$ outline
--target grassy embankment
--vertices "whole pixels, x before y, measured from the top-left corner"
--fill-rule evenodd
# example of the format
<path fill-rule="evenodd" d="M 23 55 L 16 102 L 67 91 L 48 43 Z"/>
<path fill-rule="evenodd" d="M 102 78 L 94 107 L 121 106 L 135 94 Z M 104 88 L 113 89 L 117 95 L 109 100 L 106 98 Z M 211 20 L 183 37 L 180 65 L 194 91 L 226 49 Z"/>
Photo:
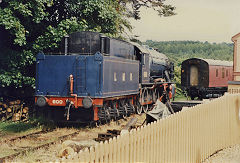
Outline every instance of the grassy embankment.
<path fill-rule="evenodd" d="M 44 129 L 48 129 L 54 126 L 41 119 L 32 119 L 28 121 L 30 122 L 12 122 L 8 121 L 4 122 L 0 122 L 0 137 L 3 138 L 8 138 L 14 136 L 19 136 L 27 134 L 34 132 L 36 132 Z"/>

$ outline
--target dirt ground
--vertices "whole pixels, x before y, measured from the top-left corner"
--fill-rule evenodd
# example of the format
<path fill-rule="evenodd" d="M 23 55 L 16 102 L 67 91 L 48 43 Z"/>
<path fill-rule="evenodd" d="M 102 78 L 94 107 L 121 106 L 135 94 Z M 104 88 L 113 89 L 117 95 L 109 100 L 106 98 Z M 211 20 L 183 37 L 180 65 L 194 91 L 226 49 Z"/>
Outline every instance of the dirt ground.
<path fill-rule="evenodd" d="M 218 152 L 209 158 L 204 161 L 203 163 L 240 163 L 240 144 L 236 144 L 238 145 L 235 145 L 231 147 L 224 149 Z"/>
<path fill-rule="evenodd" d="M 117 122 L 119 123 L 113 122 L 109 123 L 111 124 L 106 124 L 96 128 L 83 128 L 78 130 L 80 130 L 79 134 L 71 138 L 70 140 L 79 141 L 85 141 L 92 140 L 98 136 L 98 133 L 106 133 L 110 128 L 110 130 L 114 129 L 121 130 L 128 122 L 132 117 L 136 117 L 138 118 L 137 125 L 141 125 L 144 122 L 145 118 L 145 114 L 141 114 L 143 115 L 133 115 L 129 117 L 126 119 L 122 119 Z M 21 155 L 12 160 L 8 160 L 8 161 L 13 162 L 55 162 L 55 161 L 60 159 L 58 155 L 60 150 L 62 149 L 62 145 L 61 143 L 58 143 L 51 145 L 47 148 L 42 148 L 38 150 L 30 152 L 25 155 Z M 59 129 L 59 131 L 66 132 L 66 128 Z"/>
<path fill-rule="evenodd" d="M 119 120 L 119 123 L 113 122 L 109 123 L 111 124 L 106 124 L 96 128 L 83 128 L 78 130 L 82 131 L 77 135 L 70 139 L 70 140 L 79 141 L 85 141 L 92 140 L 98 136 L 98 133 L 104 133 L 109 129 L 122 129 L 132 117 L 137 117 L 138 119 L 137 125 L 141 125 L 145 119 L 145 115 L 143 113 L 141 116 L 137 115 L 131 115 L 133 116 L 126 118 L 128 119 L 123 119 Z M 30 152 L 25 155 L 22 155 L 17 157 L 13 160 L 9 160 L 7 161 L 16 162 L 54 162 L 57 160 L 61 160 L 59 156 L 58 156 L 60 149 L 61 151 L 62 146 L 61 142 L 49 146 L 48 148 L 44 148 L 34 151 Z M 231 147 L 222 150 L 218 152 L 209 158 L 204 161 L 203 163 L 240 163 L 240 144 L 238 144 Z M 57 130 L 60 132 L 66 132 L 64 133 L 74 130 L 74 131 L 77 129 L 71 129 L 61 128 Z M 4 146 L 2 143 L 1 147 L 4 148 Z M 7 149 L 6 147 L 5 150 Z"/>

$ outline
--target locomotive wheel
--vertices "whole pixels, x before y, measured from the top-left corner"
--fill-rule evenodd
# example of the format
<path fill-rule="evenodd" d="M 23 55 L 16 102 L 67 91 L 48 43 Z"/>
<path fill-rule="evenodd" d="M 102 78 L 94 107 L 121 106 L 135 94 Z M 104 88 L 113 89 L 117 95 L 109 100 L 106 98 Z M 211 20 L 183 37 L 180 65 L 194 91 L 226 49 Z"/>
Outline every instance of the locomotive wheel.
<path fill-rule="evenodd" d="M 114 110 L 115 114 L 113 115 L 115 116 L 114 119 L 117 120 L 118 120 L 119 116 L 120 117 L 119 111 L 115 106 Z"/>
<path fill-rule="evenodd" d="M 110 115 L 110 118 L 111 120 L 115 118 L 115 112 L 113 108 L 109 107 L 108 107 Z"/>
<path fill-rule="evenodd" d="M 143 109 L 141 104 L 140 103 L 139 99 L 137 99 L 136 102 L 136 113 L 140 115 L 142 113 L 142 109 Z"/>
<path fill-rule="evenodd" d="M 157 89 L 154 89 L 153 94 L 153 101 L 155 104 L 158 98 L 158 93 Z"/>
<path fill-rule="evenodd" d="M 132 112 L 132 108 L 128 103 L 126 106 L 127 112 L 127 116 L 130 116 Z"/>
<path fill-rule="evenodd" d="M 120 114 L 118 109 L 117 106 L 117 102 L 114 103 L 115 115 L 115 120 L 119 119 L 120 118 Z"/>
<path fill-rule="evenodd" d="M 130 103 L 128 99 L 126 99 L 125 102 L 125 106 L 126 112 L 127 114 L 125 115 L 129 116 L 130 116 L 130 115 L 132 111 L 131 105 L 128 103 Z"/>
<path fill-rule="evenodd" d="M 117 108 L 117 102 L 115 101 L 111 103 L 111 106 L 113 107 L 109 107 L 110 111 L 111 119 L 117 120 L 120 116 L 119 110 Z"/>
<path fill-rule="evenodd" d="M 135 109 L 136 110 L 134 106 L 131 101 L 133 99 L 128 99 L 128 102 L 127 102 L 129 109 L 129 115 L 135 113 Z"/>
<path fill-rule="evenodd" d="M 123 99 L 119 101 L 119 108 L 118 108 L 120 116 L 123 116 L 121 117 L 126 118 L 127 114 L 127 111 L 125 105 L 125 100 Z"/>
<path fill-rule="evenodd" d="M 148 101 L 148 91 L 145 87 L 143 90 L 142 88 L 141 102 L 142 103 L 144 103 Z"/>
<path fill-rule="evenodd" d="M 105 112 L 105 119 L 106 123 L 110 122 L 111 118 L 110 114 L 109 109 L 106 109 Z"/>
<path fill-rule="evenodd" d="M 134 105 L 131 105 L 133 115 L 136 111 L 136 109 Z"/>
<path fill-rule="evenodd" d="M 125 106 L 124 106 L 120 108 L 119 108 L 119 113 L 120 112 L 120 110 L 121 108 L 121 113 L 118 114 L 121 114 L 119 115 L 123 118 L 126 118 L 127 116 L 127 110 Z"/>
<path fill-rule="evenodd" d="M 127 108 L 125 104 L 123 108 L 124 108 L 124 114 L 121 116 L 125 119 L 126 118 L 128 113 L 127 112 Z"/>
<path fill-rule="evenodd" d="M 111 118 L 108 105 L 106 103 L 103 108 L 104 115 L 104 119 L 106 123 L 110 122 Z"/>
<path fill-rule="evenodd" d="M 139 105 L 138 107 L 137 105 L 136 113 L 140 115 L 142 113 L 143 107 L 144 106 Z"/>
<path fill-rule="evenodd" d="M 99 108 L 98 113 L 98 117 L 100 121 L 106 120 L 105 119 L 105 112 L 104 108 Z"/>
<path fill-rule="evenodd" d="M 143 107 L 143 112 L 146 113 L 148 112 L 148 105 L 141 106 Z"/>
<path fill-rule="evenodd" d="M 153 91 L 150 89 L 148 89 L 147 92 L 147 101 L 152 101 L 153 99 Z"/>

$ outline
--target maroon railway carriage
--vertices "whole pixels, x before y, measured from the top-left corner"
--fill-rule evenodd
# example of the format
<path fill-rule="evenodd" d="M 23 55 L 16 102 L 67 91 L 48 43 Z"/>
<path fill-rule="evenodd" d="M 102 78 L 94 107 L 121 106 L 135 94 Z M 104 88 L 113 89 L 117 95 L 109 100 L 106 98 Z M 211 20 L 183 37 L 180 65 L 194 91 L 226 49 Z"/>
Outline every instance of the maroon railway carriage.
<path fill-rule="evenodd" d="M 233 79 L 233 62 L 217 60 L 209 59 L 207 59 L 192 58 L 186 60 L 182 62 L 181 73 L 181 83 L 182 87 L 186 90 L 189 96 L 193 99 L 196 97 L 200 98 L 198 99 L 207 98 L 218 97 L 222 95 L 227 91 L 228 81 L 234 80 Z"/>

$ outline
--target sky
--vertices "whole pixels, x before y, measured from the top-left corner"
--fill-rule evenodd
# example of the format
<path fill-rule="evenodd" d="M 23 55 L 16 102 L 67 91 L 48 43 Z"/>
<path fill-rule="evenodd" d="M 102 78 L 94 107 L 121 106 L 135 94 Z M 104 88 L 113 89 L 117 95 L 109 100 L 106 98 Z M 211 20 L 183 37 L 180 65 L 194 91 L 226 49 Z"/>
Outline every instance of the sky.
<path fill-rule="evenodd" d="M 240 32 L 240 0 L 166 0 L 165 3 L 167 4 L 171 4 L 176 7 L 175 13 L 176 11 L 177 15 L 172 16 L 168 17 L 161 17 L 156 14 L 158 13 L 151 9 L 141 9 L 141 20 L 130 20 L 130 21 L 134 28 L 132 34 L 140 36 L 137 38 L 143 41 L 149 40 L 160 41 L 187 40 L 215 42 L 218 43 L 224 42 L 231 43 L 231 37 Z"/>

